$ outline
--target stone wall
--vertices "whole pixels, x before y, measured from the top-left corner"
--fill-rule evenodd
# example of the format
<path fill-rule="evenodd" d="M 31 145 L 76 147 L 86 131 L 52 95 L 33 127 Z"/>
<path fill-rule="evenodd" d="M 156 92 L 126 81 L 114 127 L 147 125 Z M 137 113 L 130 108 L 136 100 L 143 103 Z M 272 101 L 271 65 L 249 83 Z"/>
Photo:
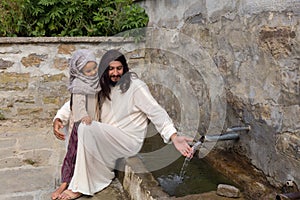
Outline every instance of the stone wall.
<path fill-rule="evenodd" d="M 188 117 L 189 127 L 183 127 L 183 132 L 189 128 L 201 132 L 214 132 L 230 126 L 250 124 L 253 129 L 247 134 L 241 134 L 241 139 L 233 148 L 237 152 L 247 156 L 256 167 L 264 172 L 272 184 L 280 186 L 287 180 L 294 180 L 300 185 L 300 88 L 300 36 L 299 32 L 300 10 L 300 0 L 294 0 L 283 1 L 277 0 L 213 0 L 171 0 L 149 1 L 139 1 L 150 17 L 148 32 L 150 36 L 146 41 L 146 57 L 150 65 L 156 65 L 158 69 L 166 71 L 165 76 L 166 82 L 176 82 L 173 91 L 182 89 L 188 90 L 189 95 L 176 95 L 180 104 L 181 121 Z M 191 111 L 186 108 L 187 103 L 195 109 Z M 223 148 L 232 148 L 232 145 L 227 144 Z M 171 84 L 164 83 L 169 89 Z M 181 114 L 187 112 L 186 116 Z M 192 121 L 198 119 L 197 123 Z"/>
<path fill-rule="evenodd" d="M 12 120 L 16 122 L 23 121 L 51 120 L 57 109 L 70 97 L 67 90 L 68 76 L 67 61 L 74 49 L 85 48 L 94 49 L 98 60 L 107 49 L 117 48 L 124 52 L 129 60 L 131 68 L 144 80 L 148 83 L 154 96 L 166 109 L 174 120 L 179 132 L 197 137 L 201 134 L 221 133 L 226 128 L 232 126 L 250 124 L 253 129 L 247 134 L 242 132 L 239 143 L 225 143 L 222 148 L 231 148 L 240 154 L 246 155 L 256 167 L 264 172 L 272 184 L 279 186 L 290 178 L 300 184 L 300 132 L 299 127 L 300 119 L 299 30 L 299 0 L 282 1 L 278 0 L 222 0 L 169 0 L 151 1 L 146 0 L 138 2 L 145 7 L 150 17 L 149 26 L 146 30 L 146 42 L 137 43 L 133 40 L 116 37 L 108 38 L 0 38 L 0 118 Z M 204 157 L 215 144 L 203 148 Z"/>
<path fill-rule="evenodd" d="M 130 60 L 130 64 L 133 69 L 139 63 L 139 59 L 144 57 L 143 52 L 136 51 L 141 43 L 137 44 L 133 39 L 117 37 L 107 38 L 101 38 L 0 38 L 0 115 L 1 119 L 10 119 L 16 121 L 48 120 L 54 117 L 57 110 L 63 103 L 67 101 L 70 95 L 67 90 L 68 80 L 68 60 L 74 50 L 85 48 L 93 50 L 99 62 L 101 57 L 107 50 L 115 48 L 125 53 Z"/>

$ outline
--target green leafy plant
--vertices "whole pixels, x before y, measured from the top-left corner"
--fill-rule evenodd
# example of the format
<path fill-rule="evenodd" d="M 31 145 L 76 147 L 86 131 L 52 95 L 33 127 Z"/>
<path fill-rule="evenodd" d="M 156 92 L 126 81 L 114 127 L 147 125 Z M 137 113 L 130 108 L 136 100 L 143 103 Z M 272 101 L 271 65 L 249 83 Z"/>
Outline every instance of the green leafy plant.
<path fill-rule="evenodd" d="M 109 0 L 28 0 L 16 0 L 12 2 L 11 0 L 2 0 L 0 4 L 0 12 L 3 13 L 0 19 L 0 36 L 34 36 L 45 37 L 54 36 L 110 36 L 127 30 L 131 30 L 137 28 L 145 27 L 148 22 L 148 17 L 145 10 L 131 0 L 117 0 L 113 1 Z"/>
<path fill-rule="evenodd" d="M 10 1 L 9 0 L 5 1 L 2 0 L 0 4 L 0 11 L 1 15 L 0 16 L 0 36 L 10 36 L 8 37 L 18 36 L 18 34 L 23 32 L 26 31 L 26 25 L 25 27 L 26 22 L 24 18 L 23 12 L 24 8 L 24 0 L 20 0 Z"/>

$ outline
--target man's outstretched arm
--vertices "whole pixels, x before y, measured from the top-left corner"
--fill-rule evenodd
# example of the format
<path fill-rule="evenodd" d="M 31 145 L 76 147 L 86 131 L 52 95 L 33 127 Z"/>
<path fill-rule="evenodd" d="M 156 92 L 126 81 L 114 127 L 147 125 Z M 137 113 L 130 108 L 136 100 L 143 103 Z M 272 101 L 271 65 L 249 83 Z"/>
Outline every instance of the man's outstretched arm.
<path fill-rule="evenodd" d="M 57 138 L 61 140 L 65 140 L 65 135 L 62 131 L 61 133 L 61 129 L 69 123 L 69 121 L 71 113 L 70 106 L 70 102 L 68 101 L 58 110 L 56 115 L 55 116 L 53 120 L 53 130 L 54 134 Z"/>

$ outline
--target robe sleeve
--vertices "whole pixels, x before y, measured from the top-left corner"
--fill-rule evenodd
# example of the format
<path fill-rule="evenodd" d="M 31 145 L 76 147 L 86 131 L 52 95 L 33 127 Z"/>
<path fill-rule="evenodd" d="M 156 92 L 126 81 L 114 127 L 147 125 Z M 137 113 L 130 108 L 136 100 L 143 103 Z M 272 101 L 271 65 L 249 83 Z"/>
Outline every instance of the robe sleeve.
<path fill-rule="evenodd" d="M 72 109 L 74 120 L 74 122 L 78 122 L 79 121 L 84 117 L 89 116 L 86 109 L 86 95 L 80 94 L 73 94 L 73 102 Z"/>
<path fill-rule="evenodd" d="M 53 121 L 58 118 L 59 119 L 62 121 L 64 126 L 68 124 L 69 122 L 70 117 L 71 113 L 70 106 L 70 101 L 69 101 L 65 103 L 57 112 L 54 118 L 53 117 Z"/>
<path fill-rule="evenodd" d="M 147 115 L 147 116 L 155 126 L 158 132 L 159 132 L 163 139 L 165 143 L 170 143 L 170 139 L 171 135 L 172 135 L 178 131 L 175 128 L 172 120 L 169 116 L 165 109 L 163 109 L 153 97 L 150 92 L 146 84 L 144 82 L 144 84 L 135 90 L 134 95 L 134 100 L 135 106 Z"/>

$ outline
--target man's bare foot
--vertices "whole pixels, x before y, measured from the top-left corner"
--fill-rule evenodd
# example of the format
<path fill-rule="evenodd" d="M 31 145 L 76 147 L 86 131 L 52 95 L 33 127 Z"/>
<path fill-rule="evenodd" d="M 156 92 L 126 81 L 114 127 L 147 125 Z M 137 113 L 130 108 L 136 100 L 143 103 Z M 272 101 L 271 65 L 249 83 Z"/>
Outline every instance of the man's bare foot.
<path fill-rule="evenodd" d="M 59 195 L 67 188 L 68 184 L 65 182 L 63 183 L 53 192 L 51 196 L 52 200 L 54 200 L 58 199 Z"/>
<path fill-rule="evenodd" d="M 71 200 L 76 199 L 82 196 L 82 193 L 78 192 L 74 192 L 71 190 L 67 190 L 69 189 L 65 190 L 60 194 L 58 198 L 61 200 Z"/>

